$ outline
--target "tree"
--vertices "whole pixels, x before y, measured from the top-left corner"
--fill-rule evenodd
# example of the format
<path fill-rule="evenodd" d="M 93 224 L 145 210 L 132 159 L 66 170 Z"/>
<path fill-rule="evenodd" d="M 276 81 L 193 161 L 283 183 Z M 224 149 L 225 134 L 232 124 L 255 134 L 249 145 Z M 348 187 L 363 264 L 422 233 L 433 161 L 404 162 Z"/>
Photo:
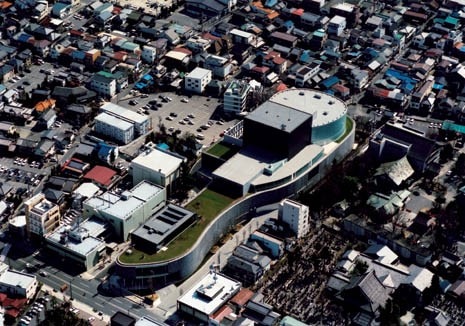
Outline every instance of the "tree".
<path fill-rule="evenodd" d="M 442 149 L 440 153 L 440 161 L 442 162 L 446 162 L 453 158 L 454 151 L 453 146 L 449 143 L 447 143 Z"/>
<path fill-rule="evenodd" d="M 461 176 L 465 175 L 465 154 L 463 153 L 461 153 L 458 157 L 456 162 L 455 165 L 454 169 L 457 174 Z"/>

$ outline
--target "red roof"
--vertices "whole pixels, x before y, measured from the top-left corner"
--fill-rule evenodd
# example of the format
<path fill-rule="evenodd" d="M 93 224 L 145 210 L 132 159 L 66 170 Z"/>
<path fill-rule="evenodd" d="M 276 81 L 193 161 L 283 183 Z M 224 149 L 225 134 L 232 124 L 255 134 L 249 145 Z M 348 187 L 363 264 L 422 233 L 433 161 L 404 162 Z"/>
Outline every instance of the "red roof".
<path fill-rule="evenodd" d="M 243 306 L 253 297 L 254 293 L 254 292 L 248 289 L 244 288 L 243 288 L 229 301 L 239 306 Z"/>
<path fill-rule="evenodd" d="M 296 9 L 292 11 L 292 13 L 293 15 L 302 16 L 304 12 L 304 10 L 300 8 L 298 9 Z"/>
<path fill-rule="evenodd" d="M 116 171 L 113 170 L 109 168 L 102 166 L 96 166 L 90 170 L 83 178 L 88 179 L 94 181 L 99 184 L 105 186 L 109 186 L 112 182 L 113 177 L 116 175 Z"/>
<path fill-rule="evenodd" d="M 192 51 L 189 50 L 189 49 L 182 47 L 176 47 L 178 48 L 174 48 L 173 51 L 175 51 L 180 52 L 186 54 L 190 56 L 192 55 Z"/>
<path fill-rule="evenodd" d="M 207 40 L 211 40 L 216 41 L 214 40 L 219 40 L 222 38 L 220 37 L 215 36 L 210 33 L 207 32 L 203 34 L 202 37 L 203 38 Z"/>
<path fill-rule="evenodd" d="M 276 91 L 278 92 L 286 90 L 288 87 L 282 82 L 277 86 Z"/>
<path fill-rule="evenodd" d="M 262 67 L 255 66 L 253 69 L 252 67 L 252 71 L 262 74 L 268 73 L 267 72 L 271 69 L 267 67 Z"/>
<path fill-rule="evenodd" d="M 229 306 L 225 305 L 221 307 L 210 317 L 213 319 L 220 322 L 227 316 L 231 314 L 233 311 Z"/>

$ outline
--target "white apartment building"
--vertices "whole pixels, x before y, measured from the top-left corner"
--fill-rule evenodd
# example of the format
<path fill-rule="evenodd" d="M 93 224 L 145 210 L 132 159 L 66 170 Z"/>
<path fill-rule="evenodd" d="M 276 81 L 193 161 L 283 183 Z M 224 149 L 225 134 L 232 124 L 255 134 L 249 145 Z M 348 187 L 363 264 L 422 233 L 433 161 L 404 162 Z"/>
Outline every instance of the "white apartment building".
<path fill-rule="evenodd" d="M 150 46 L 144 45 L 142 48 L 142 52 L 141 57 L 144 62 L 152 64 L 153 63 L 154 63 L 157 57 L 157 53 L 156 48 Z"/>
<path fill-rule="evenodd" d="M 185 90 L 199 94 L 203 93 L 206 87 L 212 79 L 212 73 L 210 70 L 197 67 L 195 69 L 185 76 Z"/>
<path fill-rule="evenodd" d="M 207 50 L 211 45 L 210 41 L 200 37 L 201 36 L 194 36 L 190 38 L 189 38 L 186 43 L 187 48 L 196 53 L 201 53 Z"/>
<path fill-rule="evenodd" d="M 223 99 L 224 105 L 223 109 L 226 114 L 236 115 L 239 114 L 245 110 L 247 105 L 247 101 L 248 95 L 251 89 L 250 85 L 245 82 L 235 80 L 230 82 L 224 94 L 224 98 Z"/>
<path fill-rule="evenodd" d="M 118 105 L 110 102 L 106 102 L 105 104 L 100 107 L 101 111 L 125 121 L 131 123 L 134 127 L 134 136 L 140 136 L 145 134 L 149 132 L 150 126 L 150 119 L 146 115 L 142 115 Z"/>
<path fill-rule="evenodd" d="M 346 23 L 346 18 L 341 16 L 336 15 L 329 21 L 328 28 L 328 33 L 332 35 L 334 35 L 341 36 L 343 33 L 346 27 L 347 21 Z"/>
<path fill-rule="evenodd" d="M 309 64 L 309 65 L 301 67 L 296 73 L 296 86 L 299 87 L 304 87 L 305 83 L 310 80 L 310 79 L 316 75 L 317 75 L 320 70 L 320 65 L 314 62 L 313 62 Z"/>
<path fill-rule="evenodd" d="M 105 97 L 112 97 L 116 95 L 117 90 L 117 86 L 116 79 L 103 74 L 97 73 L 98 74 L 94 74 L 91 80 L 90 84 L 90 88 L 99 94 Z"/>
<path fill-rule="evenodd" d="M 40 193 L 25 201 L 26 216 L 27 230 L 30 235 L 33 234 L 41 237 L 52 231 L 57 228 L 61 220 L 59 206 L 51 202 L 46 199 L 44 193 Z"/>
<path fill-rule="evenodd" d="M 111 139 L 123 144 L 127 144 L 131 142 L 134 138 L 134 125 L 127 121 L 115 116 L 113 116 L 105 112 L 104 112 L 95 117 L 95 131 L 100 134 L 108 137 Z"/>
<path fill-rule="evenodd" d="M 289 225 L 292 231 L 296 233 L 298 239 L 302 237 L 309 231 L 309 207 L 300 203 L 287 199 L 285 199 L 280 203 L 279 208 L 279 219 L 283 222 Z"/>

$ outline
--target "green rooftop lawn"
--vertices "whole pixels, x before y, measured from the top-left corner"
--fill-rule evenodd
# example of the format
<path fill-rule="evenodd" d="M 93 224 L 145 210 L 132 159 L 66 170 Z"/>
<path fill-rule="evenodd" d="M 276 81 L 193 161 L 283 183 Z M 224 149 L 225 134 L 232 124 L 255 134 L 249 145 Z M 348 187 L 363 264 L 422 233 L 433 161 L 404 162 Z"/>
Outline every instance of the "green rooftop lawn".
<path fill-rule="evenodd" d="M 219 213 L 232 203 L 234 199 L 223 195 L 208 189 L 207 189 L 185 207 L 186 208 L 197 213 L 200 218 L 195 224 L 189 227 L 170 243 L 167 246 L 168 249 L 151 255 L 145 253 L 132 247 L 132 253 L 128 255 L 125 253 L 120 256 L 119 259 L 122 263 L 131 264 L 157 262 L 172 259 L 186 252 L 195 242 L 198 239 L 205 228 Z"/>
<path fill-rule="evenodd" d="M 211 147 L 211 148 L 206 152 L 212 155 L 226 160 L 227 159 L 233 156 L 238 151 L 236 147 L 223 143 L 220 142 Z"/>

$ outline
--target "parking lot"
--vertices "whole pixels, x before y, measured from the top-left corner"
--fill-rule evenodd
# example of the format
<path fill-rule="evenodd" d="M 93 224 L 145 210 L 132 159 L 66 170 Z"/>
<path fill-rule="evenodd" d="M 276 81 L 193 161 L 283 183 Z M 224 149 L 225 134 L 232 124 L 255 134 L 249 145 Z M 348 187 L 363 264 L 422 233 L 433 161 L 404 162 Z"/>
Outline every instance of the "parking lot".
<path fill-rule="evenodd" d="M 17 189 L 22 188 L 26 190 L 31 190 L 39 185 L 45 176 L 48 172 L 46 167 L 44 171 L 44 164 L 37 162 L 33 166 L 33 160 L 27 161 L 26 157 L 19 160 L 8 158 L 0 158 L 0 182 L 9 181 L 7 182 Z"/>
<path fill-rule="evenodd" d="M 221 134 L 228 128 L 235 124 L 237 120 L 224 121 L 222 116 L 221 103 L 218 99 L 194 95 L 190 97 L 173 93 L 156 93 L 145 97 L 140 95 L 134 96 L 128 95 L 116 101 L 118 104 L 134 111 L 151 116 L 153 130 L 158 132 L 160 123 L 164 125 L 169 133 L 180 129 L 181 134 L 188 132 L 194 135 L 200 134 L 204 137 L 197 138 L 202 144 L 207 145 L 218 140 Z M 144 110 L 143 108 L 152 101 L 156 101 L 158 105 L 161 103 L 161 107 L 152 108 Z M 167 101 L 161 100 L 163 96 L 169 97 L 171 101 Z"/>

